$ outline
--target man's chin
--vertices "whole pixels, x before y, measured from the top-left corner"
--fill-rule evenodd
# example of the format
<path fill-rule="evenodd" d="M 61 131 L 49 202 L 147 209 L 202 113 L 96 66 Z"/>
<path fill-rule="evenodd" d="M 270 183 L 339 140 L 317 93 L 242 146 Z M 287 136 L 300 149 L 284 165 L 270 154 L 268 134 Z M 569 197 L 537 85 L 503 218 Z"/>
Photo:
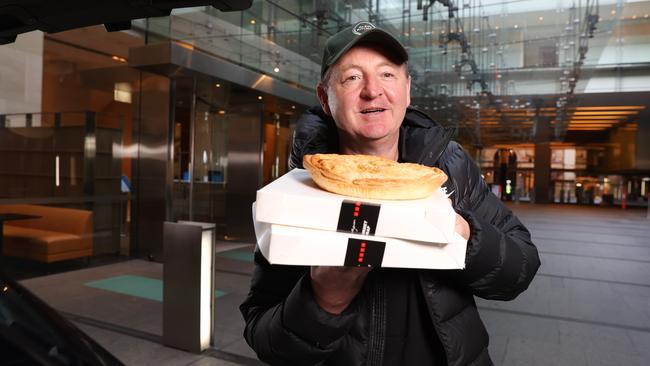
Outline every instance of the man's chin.
<path fill-rule="evenodd" d="M 365 126 L 365 128 L 361 131 L 360 136 L 364 139 L 368 141 L 377 141 L 385 139 L 390 135 L 390 130 L 384 126 Z"/>

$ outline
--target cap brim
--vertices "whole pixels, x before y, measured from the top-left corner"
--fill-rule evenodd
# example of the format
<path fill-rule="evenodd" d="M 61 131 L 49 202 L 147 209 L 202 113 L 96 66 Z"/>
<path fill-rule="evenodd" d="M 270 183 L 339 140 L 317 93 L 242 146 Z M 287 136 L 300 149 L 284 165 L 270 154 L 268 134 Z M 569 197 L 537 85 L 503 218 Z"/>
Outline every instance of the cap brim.
<path fill-rule="evenodd" d="M 362 42 L 375 42 L 389 49 L 395 50 L 396 54 L 390 56 L 396 56 L 402 63 L 408 61 L 408 54 L 400 42 L 390 34 L 378 28 L 374 28 L 366 31 L 349 43 L 343 48 L 333 57 L 332 56 L 324 69 L 320 75 L 323 76 L 326 70 L 337 62 L 339 58 L 352 48 Z"/>

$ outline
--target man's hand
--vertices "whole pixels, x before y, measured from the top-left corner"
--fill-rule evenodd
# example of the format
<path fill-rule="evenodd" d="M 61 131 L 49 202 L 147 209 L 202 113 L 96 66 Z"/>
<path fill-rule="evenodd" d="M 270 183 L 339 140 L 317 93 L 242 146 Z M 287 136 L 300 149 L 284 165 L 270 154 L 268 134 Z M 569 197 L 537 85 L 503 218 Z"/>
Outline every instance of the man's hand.
<path fill-rule="evenodd" d="M 465 219 L 460 215 L 456 212 L 455 231 L 455 232 L 461 235 L 465 240 L 469 240 L 470 234 L 471 234 L 471 230 L 469 225 Z M 453 206 L 452 200 L 448 198 L 449 203 Z"/>
<path fill-rule="evenodd" d="M 318 266 L 312 266 L 310 271 L 313 292 L 316 301 L 322 309 L 333 314 L 340 314 L 352 301 L 361 289 L 366 278 L 371 269 L 367 267 L 340 267 Z"/>
<path fill-rule="evenodd" d="M 465 240 L 469 240 L 469 239 L 471 232 L 470 227 L 468 223 L 462 216 L 457 213 L 456 214 L 455 231 L 462 236 Z"/>

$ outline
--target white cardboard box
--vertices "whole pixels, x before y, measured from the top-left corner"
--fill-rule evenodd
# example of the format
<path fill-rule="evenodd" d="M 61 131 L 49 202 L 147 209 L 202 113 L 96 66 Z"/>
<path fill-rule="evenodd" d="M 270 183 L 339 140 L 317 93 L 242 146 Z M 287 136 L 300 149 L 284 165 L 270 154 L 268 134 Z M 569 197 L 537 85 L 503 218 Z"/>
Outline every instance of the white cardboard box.
<path fill-rule="evenodd" d="M 294 169 L 258 191 L 254 215 L 257 221 L 273 224 L 306 228 L 324 231 L 371 235 L 388 238 L 395 238 L 437 243 L 445 243 L 454 240 L 454 230 L 456 214 L 442 188 L 428 198 L 416 200 L 371 200 L 344 196 L 328 192 L 317 187 L 306 170 Z M 353 216 L 355 209 L 359 211 L 359 216 Z"/>
<path fill-rule="evenodd" d="M 258 245 L 262 253 L 271 264 L 294 265 L 354 266 L 435 269 L 464 269 L 467 242 L 459 235 L 455 233 L 451 241 L 447 243 L 420 242 L 400 239 L 361 235 L 303 228 L 272 224 L 255 221 L 255 228 Z M 364 256 L 360 256 L 362 245 Z"/>

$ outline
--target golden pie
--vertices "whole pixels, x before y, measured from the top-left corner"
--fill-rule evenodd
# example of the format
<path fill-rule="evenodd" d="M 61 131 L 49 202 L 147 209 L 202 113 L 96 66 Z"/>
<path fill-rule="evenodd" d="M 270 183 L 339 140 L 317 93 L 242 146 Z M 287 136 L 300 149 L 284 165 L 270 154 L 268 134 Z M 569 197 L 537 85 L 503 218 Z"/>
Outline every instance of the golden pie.
<path fill-rule="evenodd" d="M 303 156 L 303 165 L 310 173 L 313 180 L 318 186 L 328 191 L 339 194 L 363 198 L 382 199 L 418 199 L 428 197 L 447 180 L 447 175 L 440 169 L 412 163 L 401 163 L 378 156 L 360 155 L 316 154 Z"/>

